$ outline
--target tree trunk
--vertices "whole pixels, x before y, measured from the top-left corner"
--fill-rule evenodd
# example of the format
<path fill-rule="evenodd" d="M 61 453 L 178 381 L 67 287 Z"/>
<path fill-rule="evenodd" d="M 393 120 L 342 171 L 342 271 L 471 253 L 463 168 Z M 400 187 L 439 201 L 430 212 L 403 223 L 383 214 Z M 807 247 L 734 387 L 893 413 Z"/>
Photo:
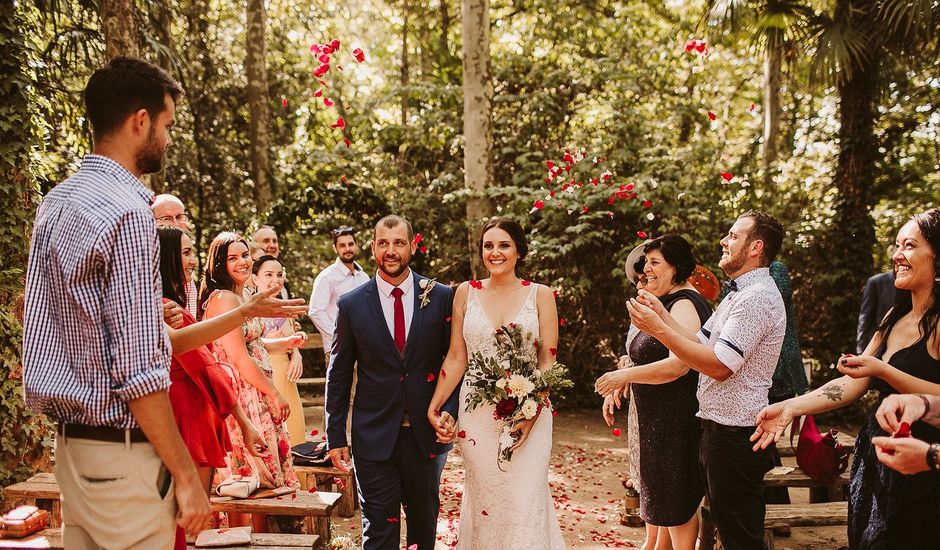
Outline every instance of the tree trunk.
<path fill-rule="evenodd" d="M 829 264 L 821 267 L 824 272 L 821 283 L 815 290 L 827 303 L 820 309 L 821 325 L 828 334 L 821 334 L 822 340 L 834 348 L 829 351 L 834 357 L 840 351 L 854 348 L 856 333 L 856 324 L 864 282 L 873 270 L 874 225 L 870 213 L 874 197 L 872 191 L 876 166 L 877 145 L 874 130 L 882 57 L 880 44 L 871 44 L 867 62 L 848 71 L 843 68 L 843 77 L 837 86 L 840 103 L 839 153 L 834 174 L 834 184 L 838 192 L 832 224 L 823 238 L 824 246 L 822 258 L 829 258 Z M 857 28 L 875 23 L 870 2 L 840 1 L 836 14 L 854 18 L 850 23 Z"/>
<path fill-rule="evenodd" d="M 439 46 L 442 58 L 449 58 L 449 39 L 450 17 L 448 9 L 447 0 L 439 0 L 439 8 L 441 20 L 441 31 L 439 39 Z"/>
<path fill-rule="evenodd" d="M 494 212 L 492 201 L 485 195 L 492 184 L 492 130 L 491 126 L 493 89 L 490 66 L 488 0 L 462 0 L 464 102 L 463 122 L 464 126 L 464 156 L 465 184 L 470 193 L 466 209 L 468 228 L 468 243 L 472 260 L 471 265 L 474 277 L 480 277 L 484 272 L 482 262 L 477 249 L 478 231 L 482 221 Z"/>
<path fill-rule="evenodd" d="M 780 97 L 780 83 L 783 48 L 783 32 L 779 29 L 769 29 L 767 36 L 767 48 L 764 61 L 764 111 L 763 152 L 762 167 L 765 173 L 765 177 L 769 182 L 770 170 L 778 155 L 779 139 Z"/>
<path fill-rule="evenodd" d="M 105 42 L 105 53 L 108 60 L 118 56 L 140 57 L 140 50 L 138 40 L 138 31 L 139 27 L 136 18 L 137 9 L 133 0 L 99 0 L 101 26 Z"/>
<path fill-rule="evenodd" d="M 401 101 L 401 122 L 402 126 L 407 126 L 408 110 L 408 87 L 410 83 L 410 68 L 408 47 L 408 42 L 410 11 L 408 0 L 402 0 L 402 16 L 403 20 L 402 33 L 402 47 L 400 77 L 402 90 Z"/>
<path fill-rule="evenodd" d="M 42 444 L 53 436 L 51 422 L 25 408 L 22 395 L 21 323 L 27 255 L 29 244 L 25 239 L 31 234 L 31 224 L 39 198 L 35 159 L 43 154 L 43 142 L 37 105 L 34 68 L 39 65 L 39 53 L 31 46 L 37 42 L 37 16 L 33 3 L 7 1 L 0 4 L 0 45 L 4 53 L 0 58 L 0 141 L 3 145 L 3 154 L 0 158 L 0 200 L 4 206 L 0 212 L 0 252 L 3 258 L 3 266 L 0 270 L 0 380 L 12 382 L 0 384 L 0 429 L 4 440 L 0 450 L 0 485 L 5 486 L 25 479 L 34 473 L 37 465 L 48 461 L 48 452 Z"/>
<path fill-rule="evenodd" d="M 156 52 L 159 66 L 169 74 L 173 74 L 174 70 L 170 52 L 174 51 L 172 28 L 174 17 L 171 6 L 166 2 L 157 2 L 152 6 L 151 19 L 151 26 L 160 44 L 164 49 Z M 167 184 L 166 177 L 167 166 L 172 164 L 173 147 L 167 150 L 167 158 L 159 171 L 149 175 L 150 188 L 156 192 L 173 192 Z"/>
<path fill-rule="evenodd" d="M 247 90 L 249 109 L 249 139 L 250 176 L 253 181 L 257 212 L 261 213 L 270 207 L 274 196 L 274 184 L 271 173 L 270 144 L 270 127 L 271 111 L 266 71 L 265 34 L 265 9 L 263 0 L 247 0 L 246 60 Z"/>

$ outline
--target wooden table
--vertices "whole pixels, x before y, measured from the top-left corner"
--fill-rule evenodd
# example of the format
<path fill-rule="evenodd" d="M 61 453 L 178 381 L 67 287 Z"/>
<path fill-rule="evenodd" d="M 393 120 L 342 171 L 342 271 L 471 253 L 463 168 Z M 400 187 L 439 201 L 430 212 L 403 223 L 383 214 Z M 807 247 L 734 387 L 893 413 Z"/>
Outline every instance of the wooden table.
<path fill-rule="evenodd" d="M 358 499 L 354 469 L 347 472 L 332 466 L 301 466 L 295 465 L 294 469 L 301 483 L 301 487 L 305 490 L 312 488 L 319 488 L 318 480 L 325 480 L 328 487 L 335 489 L 342 495 L 336 509 L 339 517 L 353 517 L 358 504 Z"/>
<path fill-rule="evenodd" d="M 308 533 L 318 535 L 329 542 L 330 538 L 330 525 L 329 518 L 342 494 L 333 492 L 319 491 L 311 493 L 306 491 L 297 491 L 293 499 L 291 494 L 273 498 L 253 499 L 232 499 L 228 497 L 214 497 L 210 499 L 213 511 L 300 516 L 305 517 Z M 24 499 L 34 501 L 38 507 L 50 510 L 50 526 L 58 527 L 62 524 L 59 503 L 60 492 L 53 473 L 39 473 L 26 481 L 12 485 L 4 489 L 4 499 Z"/>
<path fill-rule="evenodd" d="M 263 550 L 311 550 L 315 548 L 320 538 L 315 535 L 260 533 L 252 533 L 250 545 L 237 547 L 248 550 L 256 549 Z M 29 549 L 64 549 L 62 538 L 62 530 L 57 528 L 51 528 L 24 539 L 0 539 L 0 550 Z M 195 548 L 194 544 L 190 542 L 187 548 Z"/>

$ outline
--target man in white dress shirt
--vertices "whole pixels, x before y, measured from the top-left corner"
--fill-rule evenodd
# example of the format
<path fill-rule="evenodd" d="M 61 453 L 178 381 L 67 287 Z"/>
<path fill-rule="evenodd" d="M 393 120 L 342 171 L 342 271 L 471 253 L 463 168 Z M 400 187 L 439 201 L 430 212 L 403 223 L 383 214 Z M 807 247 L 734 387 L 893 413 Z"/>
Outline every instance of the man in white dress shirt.
<path fill-rule="evenodd" d="M 368 282 L 370 278 L 356 261 L 359 251 L 355 235 L 355 228 L 348 226 L 341 226 L 331 231 L 334 251 L 338 254 L 335 262 L 321 271 L 315 279 L 309 303 L 308 315 L 322 336 L 324 352 L 328 363 L 338 309 L 337 302 L 340 296 Z"/>
<path fill-rule="evenodd" d="M 722 255 L 719 265 L 728 276 L 729 293 L 696 335 L 689 334 L 676 323 L 653 295 L 645 291 L 628 305 L 632 321 L 641 330 L 653 336 L 671 350 L 671 359 L 684 364 L 700 373 L 697 396 L 703 429 L 700 456 L 713 518 L 725 549 L 766 549 L 763 537 L 765 509 L 763 477 L 774 465 L 768 449 L 752 450 L 751 436 L 757 415 L 768 402 L 768 394 L 786 330 L 785 305 L 768 268 L 780 250 L 784 232 L 780 222 L 763 212 L 751 211 L 740 215 L 721 242 Z"/>

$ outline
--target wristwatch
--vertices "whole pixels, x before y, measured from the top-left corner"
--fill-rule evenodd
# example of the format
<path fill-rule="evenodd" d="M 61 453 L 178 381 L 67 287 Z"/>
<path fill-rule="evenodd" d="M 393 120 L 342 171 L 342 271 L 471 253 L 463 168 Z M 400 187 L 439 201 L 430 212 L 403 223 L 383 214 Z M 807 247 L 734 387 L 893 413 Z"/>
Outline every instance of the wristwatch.
<path fill-rule="evenodd" d="M 926 458 L 927 464 L 931 471 L 940 472 L 940 443 L 934 443 L 929 446 Z"/>

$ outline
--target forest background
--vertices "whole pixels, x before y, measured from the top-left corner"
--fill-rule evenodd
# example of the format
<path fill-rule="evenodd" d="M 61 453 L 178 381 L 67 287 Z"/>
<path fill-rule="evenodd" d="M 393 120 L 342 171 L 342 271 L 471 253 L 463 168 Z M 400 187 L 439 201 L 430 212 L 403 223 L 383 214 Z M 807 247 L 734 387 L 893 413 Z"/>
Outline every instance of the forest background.
<path fill-rule="evenodd" d="M 222 229 L 248 232 L 264 223 L 276 228 L 294 294 L 308 296 L 315 274 L 335 259 L 327 231 L 341 223 L 356 226 L 364 249 L 374 220 L 392 211 L 410 219 L 423 240 L 413 268 L 448 284 L 483 275 L 472 251 L 481 219 L 496 213 L 522 221 L 532 242 L 525 277 L 556 288 L 561 326 L 560 360 L 570 366 L 576 388 L 557 400 L 561 407 L 598 406 L 592 380 L 614 366 L 628 322 L 624 304 L 632 290 L 623 273 L 623 259 L 645 237 L 676 231 L 690 240 L 701 263 L 718 274 L 719 240 L 739 212 L 758 207 L 776 215 L 788 229 L 782 256 L 792 275 L 803 357 L 812 362 L 814 386 L 832 377 L 834 357 L 853 350 L 862 285 L 871 274 L 887 269 L 896 230 L 913 214 L 939 205 L 940 155 L 940 9 L 935 2 L 907 0 L 714 1 L 510 0 L 364 0 L 352 3 L 270 0 L 3 0 L 0 9 L 0 195 L 4 204 L 0 221 L 0 485 L 24 478 L 48 459 L 51 425 L 22 406 L 20 307 L 31 222 L 43 194 L 74 171 L 92 143 L 80 93 L 91 72 L 115 55 L 136 55 L 164 66 L 184 87 L 164 171 L 148 178 L 153 191 L 174 193 L 187 204 L 200 252 Z M 858 406 L 830 416 L 830 423 L 858 423 L 863 410 Z M 308 361 L 308 375 L 323 373 L 322 362 Z M 375 269 L 367 251 L 361 260 L 370 274 Z M 332 40 L 340 40 L 339 51 L 324 53 Z"/>

